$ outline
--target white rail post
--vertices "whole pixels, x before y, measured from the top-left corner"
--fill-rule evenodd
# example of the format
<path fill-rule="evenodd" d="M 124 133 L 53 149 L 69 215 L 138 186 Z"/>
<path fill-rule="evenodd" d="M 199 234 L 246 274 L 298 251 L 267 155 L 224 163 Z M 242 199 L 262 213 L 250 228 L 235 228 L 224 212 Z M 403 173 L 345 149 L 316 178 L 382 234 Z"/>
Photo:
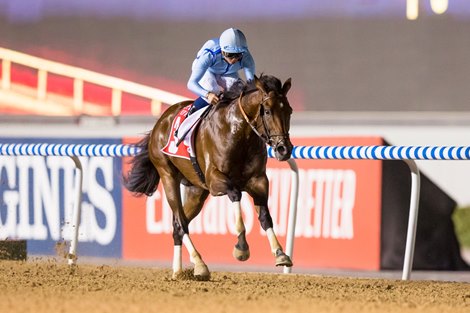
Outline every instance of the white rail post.
<path fill-rule="evenodd" d="M 289 209 L 288 226 L 287 230 L 286 243 L 286 254 L 293 260 L 293 251 L 295 235 L 296 221 L 297 214 L 298 194 L 299 177 L 298 172 L 298 167 L 294 159 L 291 158 L 287 161 L 291 169 L 291 189 Z M 292 267 L 285 266 L 283 272 L 286 274 L 291 273 Z"/>
<path fill-rule="evenodd" d="M 81 216 L 82 191 L 83 175 L 83 169 L 80 161 L 77 156 L 73 156 L 69 157 L 74 161 L 76 167 L 75 174 L 75 199 L 74 199 L 72 223 L 73 232 L 70 246 L 68 256 L 67 254 L 68 263 L 71 267 L 76 264 L 77 256 L 77 249 L 79 234 L 79 228 Z"/>
<path fill-rule="evenodd" d="M 420 175 L 419 170 L 417 165 L 415 161 L 408 159 L 404 159 L 405 163 L 409 166 L 411 173 L 411 193 L 409 215 L 407 235 L 403 271 L 402 276 L 402 280 L 409 280 L 410 278 L 412 267 L 414 255 L 416 236 L 417 223 L 419 207 L 420 187 Z"/>

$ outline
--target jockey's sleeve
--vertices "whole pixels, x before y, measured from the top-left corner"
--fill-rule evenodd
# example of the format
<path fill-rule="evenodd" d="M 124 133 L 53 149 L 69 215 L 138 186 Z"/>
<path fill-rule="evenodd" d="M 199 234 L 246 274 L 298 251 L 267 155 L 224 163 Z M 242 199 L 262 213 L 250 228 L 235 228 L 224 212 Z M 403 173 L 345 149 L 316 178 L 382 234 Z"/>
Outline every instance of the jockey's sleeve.
<path fill-rule="evenodd" d="M 206 96 L 208 91 L 203 88 L 199 83 L 199 82 L 206 72 L 212 63 L 212 55 L 209 53 L 204 53 L 194 60 L 192 66 L 192 72 L 187 84 L 188 89 L 198 95 L 202 97 Z"/>
<path fill-rule="evenodd" d="M 247 81 L 251 81 L 254 79 L 255 71 L 255 63 L 251 53 L 247 52 L 243 57 L 243 61 L 242 61 L 246 78 Z"/>

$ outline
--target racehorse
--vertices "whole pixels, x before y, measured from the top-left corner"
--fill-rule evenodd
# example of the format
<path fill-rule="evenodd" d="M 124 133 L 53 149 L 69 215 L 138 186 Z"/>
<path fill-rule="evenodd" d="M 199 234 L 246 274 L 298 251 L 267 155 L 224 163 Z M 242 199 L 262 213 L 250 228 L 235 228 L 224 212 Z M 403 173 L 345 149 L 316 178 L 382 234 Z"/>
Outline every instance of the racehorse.
<path fill-rule="evenodd" d="M 199 125 L 194 144 L 197 161 L 203 175 L 198 175 L 190 160 L 170 156 L 163 153 L 162 149 L 167 143 L 173 119 L 183 107 L 190 105 L 193 101 L 184 101 L 171 106 L 160 117 L 153 128 L 137 145 L 141 151 L 130 161 L 132 168 L 124 179 L 124 186 L 136 195 L 153 195 L 161 178 L 168 202 L 173 212 L 173 235 L 174 243 L 173 278 L 177 279 L 183 273 L 181 251 L 183 243 L 190 254 L 190 260 L 194 265 L 194 278 L 207 280 L 211 277 L 209 270 L 190 238 L 188 228 L 189 222 L 199 214 L 208 195 L 217 196 L 228 195 L 235 212 L 238 241 L 233 251 L 234 257 L 241 261 L 247 260 L 250 255 L 249 247 L 246 239 L 240 204 L 242 191 L 247 192 L 253 199 L 261 227 L 265 230 L 277 266 L 293 266 L 289 256 L 285 254 L 273 230 L 273 222 L 267 206 L 268 202 L 269 183 L 266 173 L 267 154 L 266 143 L 274 149 L 276 159 L 283 161 L 289 159 L 293 147 L 289 137 L 290 121 L 292 110 L 287 98 L 287 94 L 291 86 L 291 78 L 287 79 L 283 85 L 277 77 L 262 74 L 249 84 L 243 83 L 243 88 L 234 95 L 234 91 L 226 91 L 218 104 L 211 107 L 209 112 Z M 186 185 L 185 201 L 183 206 L 180 191 L 180 183 Z"/>

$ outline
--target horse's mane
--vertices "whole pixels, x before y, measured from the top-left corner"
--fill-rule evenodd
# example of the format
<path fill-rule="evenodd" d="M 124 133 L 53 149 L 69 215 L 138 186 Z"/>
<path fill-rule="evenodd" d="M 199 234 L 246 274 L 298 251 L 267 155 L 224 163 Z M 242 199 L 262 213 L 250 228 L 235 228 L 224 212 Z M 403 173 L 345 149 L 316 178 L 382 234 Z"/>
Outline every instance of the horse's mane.
<path fill-rule="evenodd" d="M 225 103 L 229 103 L 238 98 L 242 92 L 249 92 L 257 89 L 253 80 L 247 83 L 239 79 L 236 83 L 231 86 L 228 90 L 224 91 L 222 98 L 219 104 Z M 282 88 L 282 84 L 280 80 L 274 76 L 268 75 L 261 73 L 259 79 L 262 83 L 264 87 L 267 92 L 272 91 L 280 91 Z"/>

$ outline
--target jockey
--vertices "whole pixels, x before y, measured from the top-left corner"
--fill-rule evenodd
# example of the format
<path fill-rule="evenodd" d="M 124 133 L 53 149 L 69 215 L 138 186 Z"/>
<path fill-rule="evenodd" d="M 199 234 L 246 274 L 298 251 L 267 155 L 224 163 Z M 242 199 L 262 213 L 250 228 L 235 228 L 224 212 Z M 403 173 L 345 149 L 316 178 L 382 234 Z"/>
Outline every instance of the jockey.
<path fill-rule="evenodd" d="M 207 41 L 198 52 L 197 56 L 192 65 L 192 72 L 187 85 L 188 89 L 199 96 L 195 101 L 189 114 L 190 114 L 210 104 L 214 105 L 218 103 L 221 91 L 229 89 L 234 83 L 240 80 L 238 73 L 239 70 L 244 69 L 246 79 L 250 81 L 254 79 L 255 65 L 253 58 L 248 48 L 245 36 L 239 29 L 233 28 L 229 28 L 222 33 L 219 39 L 215 38 Z"/>

